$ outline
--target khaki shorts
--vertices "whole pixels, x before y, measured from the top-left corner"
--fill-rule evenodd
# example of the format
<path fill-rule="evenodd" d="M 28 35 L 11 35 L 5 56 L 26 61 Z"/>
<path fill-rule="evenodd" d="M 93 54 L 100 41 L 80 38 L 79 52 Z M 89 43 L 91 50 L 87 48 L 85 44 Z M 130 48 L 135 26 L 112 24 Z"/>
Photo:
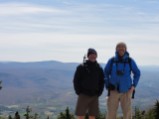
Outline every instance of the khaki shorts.
<path fill-rule="evenodd" d="M 97 116 L 99 111 L 98 102 L 98 97 L 96 96 L 92 96 L 92 97 L 82 94 L 81 93 L 78 97 L 76 108 L 75 114 L 78 116 L 85 116 L 87 112 L 89 116 Z"/>

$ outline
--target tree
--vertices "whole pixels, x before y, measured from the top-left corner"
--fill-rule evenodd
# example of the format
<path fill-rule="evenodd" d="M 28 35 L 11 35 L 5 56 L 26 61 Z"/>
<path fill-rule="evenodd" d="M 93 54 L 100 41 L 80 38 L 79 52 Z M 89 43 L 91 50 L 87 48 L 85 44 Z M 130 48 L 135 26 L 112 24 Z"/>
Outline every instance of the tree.
<path fill-rule="evenodd" d="M 105 119 L 105 115 L 100 112 L 99 113 L 97 117 L 96 115 L 96 119 Z M 89 114 L 87 113 L 86 112 L 85 119 L 89 119 Z"/>
<path fill-rule="evenodd" d="M 35 113 L 33 119 L 38 119 L 39 117 L 37 113 Z"/>
<path fill-rule="evenodd" d="M 142 112 L 138 109 L 140 108 L 135 107 L 135 113 L 133 119 L 143 119 Z"/>
<path fill-rule="evenodd" d="M 67 107 L 64 113 L 62 111 L 57 118 L 58 119 L 75 119 L 74 115 L 72 113 L 71 115 L 68 107 Z"/>
<path fill-rule="evenodd" d="M 98 117 L 97 115 L 96 119 L 105 119 L 105 115 L 100 112 L 99 111 Z"/>
<path fill-rule="evenodd" d="M 28 105 L 26 109 L 26 114 L 23 115 L 27 118 L 25 119 L 28 119 L 32 118 L 34 117 L 30 115 L 31 109 Z"/>
<path fill-rule="evenodd" d="M 159 119 L 159 101 L 157 100 L 154 106 L 154 115 L 155 119 Z"/>
<path fill-rule="evenodd" d="M 18 112 L 16 112 L 15 115 L 14 119 L 20 119 L 20 116 Z"/>
<path fill-rule="evenodd" d="M 10 115 L 9 114 L 8 119 L 12 119 L 12 116 Z"/>
<path fill-rule="evenodd" d="M 150 109 L 146 112 L 145 117 L 144 119 L 155 119 L 154 114 L 154 113 L 153 109 Z"/>

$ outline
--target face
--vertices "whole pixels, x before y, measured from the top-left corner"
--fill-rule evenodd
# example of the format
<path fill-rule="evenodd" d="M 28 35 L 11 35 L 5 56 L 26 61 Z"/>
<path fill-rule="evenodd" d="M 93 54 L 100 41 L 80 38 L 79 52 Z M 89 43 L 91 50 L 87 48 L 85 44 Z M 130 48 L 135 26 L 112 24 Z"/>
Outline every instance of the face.
<path fill-rule="evenodd" d="M 122 57 L 122 55 L 123 57 L 126 51 L 126 49 L 124 45 L 119 45 L 117 48 L 118 55 Z"/>
<path fill-rule="evenodd" d="M 95 54 L 91 54 L 88 56 L 88 60 L 92 62 L 95 62 L 97 57 L 97 55 Z"/>

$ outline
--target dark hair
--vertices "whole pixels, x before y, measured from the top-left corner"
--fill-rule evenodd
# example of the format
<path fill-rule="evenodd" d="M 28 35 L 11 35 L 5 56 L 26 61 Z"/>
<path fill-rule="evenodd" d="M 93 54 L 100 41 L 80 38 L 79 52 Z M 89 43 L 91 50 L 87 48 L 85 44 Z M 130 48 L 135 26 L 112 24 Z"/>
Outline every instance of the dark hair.
<path fill-rule="evenodd" d="M 89 48 L 87 54 L 87 58 L 90 54 L 94 54 L 97 55 L 97 53 L 95 49 L 93 48 Z"/>

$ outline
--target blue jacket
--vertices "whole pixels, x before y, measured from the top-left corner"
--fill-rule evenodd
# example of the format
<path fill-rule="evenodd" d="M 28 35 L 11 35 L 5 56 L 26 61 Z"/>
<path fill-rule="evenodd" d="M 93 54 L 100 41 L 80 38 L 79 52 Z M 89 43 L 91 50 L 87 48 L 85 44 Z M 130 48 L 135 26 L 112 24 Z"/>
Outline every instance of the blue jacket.
<path fill-rule="evenodd" d="M 140 71 L 137 66 L 134 60 L 131 57 L 131 61 L 130 64 L 127 62 L 125 61 L 127 61 L 129 57 L 129 53 L 127 52 L 126 51 L 124 55 L 121 60 L 120 58 L 119 60 L 118 56 L 117 51 L 115 56 L 116 57 L 114 57 L 115 62 L 112 62 L 112 60 L 113 58 L 109 59 L 107 64 L 106 65 L 104 69 L 105 83 L 106 89 L 110 89 L 108 88 L 113 85 L 113 87 L 121 93 L 125 93 L 125 92 L 129 91 L 129 90 L 133 84 L 134 88 L 135 87 L 137 86 L 140 76 Z M 117 72 L 122 73 L 120 72 L 124 73 L 121 75 L 117 74 Z M 131 71 L 133 74 L 133 76 L 131 76 Z M 131 68 L 130 66 L 131 64 Z"/>

